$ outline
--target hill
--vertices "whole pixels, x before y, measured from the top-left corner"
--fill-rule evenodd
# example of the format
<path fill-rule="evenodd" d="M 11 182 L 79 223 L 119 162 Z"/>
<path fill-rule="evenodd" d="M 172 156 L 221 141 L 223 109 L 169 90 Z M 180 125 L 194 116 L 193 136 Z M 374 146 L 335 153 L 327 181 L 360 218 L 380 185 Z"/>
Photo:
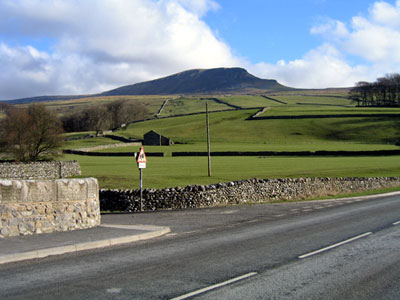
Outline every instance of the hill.
<path fill-rule="evenodd" d="M 261 79 L 248 73 L 245 69 L 239 68 L 218 68 L 214 69 L 198 69 L 186 71 L 162 78 L 150 81 L 138 83 L 121 87 L 98 94 L 74 96 L 73 95 L 57 96 L 43 96 L 23 98 L 9 101 L 9 103 L 15 104 L 46 101 L 66 100 L 104 96 L 133 95 L 157 95 L 213 93 L 226 92 L 244 92 L 249 90 L 268 91 L 286 91 L 291 89 L 280 84 L 275 80 Z"/>
<path fill-rule="evenodd" d="M 234 92 L 243 91 L 251 89 L 275 91 L 281 91 L 291 89 L 280 84 L 275 80 L 271 80 L 261 79 L 248 73 L 245 69 L 239 68 L 217 68 L 215 69 L 196 69 L 183 72 L 159 79 L 125 86 L 109 91 L 102 93 L 103 96 L 126 95 L 155 95 L 178 94 L 191 94 L 206 93 L 229 92 Z"/>

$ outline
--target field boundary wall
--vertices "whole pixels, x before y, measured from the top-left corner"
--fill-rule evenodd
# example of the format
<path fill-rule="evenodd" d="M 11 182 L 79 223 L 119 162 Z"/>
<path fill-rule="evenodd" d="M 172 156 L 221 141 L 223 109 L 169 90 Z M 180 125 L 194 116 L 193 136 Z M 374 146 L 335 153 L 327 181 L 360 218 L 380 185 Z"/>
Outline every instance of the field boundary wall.
<path fill-rule="evenodd" d="M 89 147 L 87 147 L 75 149 L 74 150 L 89 152 L 95 151 L 97 150 L 101 150 L 114 148 L 131 147 L 137 146 L 138 147 L 142 146 L 142 143 L 140 142 L 131 142 L 129 143 L 120 143 L 105 145 L 101 145 Z"/>
<path fill-rule="evenodd" d="M 245 120 L 269 120 L 292 119 L 312 119 L 335 118 L 400 118 L 400 114 L 388 114 L 382 113 L 380 114 L 337 114 L 317 115 L 319 114 L 311 115 L 291 115 L 269 116 L 256 116 L 258 117 L 251 116 Z"/>
<path fill-rule="evenodd" d="M 6 162 L 0 163 L 0 178 L 7 179 L 53 179 L 71 177 L 81 175 L 81 171 L 79 163 L 75 160 L 71 161 L 60 161 L 38 162 L 26 163 L 10 162 Z"/>
<path fill-rule="evenodd" d="M 229 151 L 211 152 L 211 156 L 256 156 L 260 157 L 267 156 L 300 156 L 304 157 L 323 156 L 387 156 L 400 155 L 400 150 L 393 149 L 395 150 L 377 150 L 355 151 L 327 151 L 323 150 L 315 151 Z M 172 152 L 172 157 L 187 156 L 206 156 L 209 154 L 206 152 Z"/>
<path fill-rule="evenodd" d="M 400 186 L 400 177 L 377 177 L 373 178 L 301 178 L 293 179 L 289 178 L 279 179 L 254 179 L 222 183 L 211 185 L 192 185 L 185 187 L 180 187 L 160 189 L 143 189 L 143 208 L 147 211 L 174 209 L 196 208 L 247 203 L 258 203 L 284 201 L 290 201 L 308 199 L 360 192 Z M 140 210 L 140 190 L 112 190 L 100 189 L 100 206 L 102 211 L 119 211 L 132 212 Z"/>
<path fill-rule="evenodd" d="M 105 156 L 116 157 L 135 157 L 139 153 L 137 152 L 99 152 L 74 150 L 68 149 L 63 150 L 64 155 L 65 154 L 83 155 L 86 156 L 102 156 L 107 157 Z M 162 152 L 146 152 L 146 156 L 149 157 L 164 157 L 166 153 Z"/>

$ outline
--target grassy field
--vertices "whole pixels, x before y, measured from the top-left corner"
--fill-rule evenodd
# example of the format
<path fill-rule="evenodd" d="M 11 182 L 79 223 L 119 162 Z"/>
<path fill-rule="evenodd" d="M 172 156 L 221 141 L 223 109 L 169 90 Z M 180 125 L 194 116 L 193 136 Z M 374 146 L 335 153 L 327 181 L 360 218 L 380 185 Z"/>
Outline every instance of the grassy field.
<path fill-rule="evenodd" d="M 274 99 L 282 101 L 287 103 L 287 105 L 294 105 L 298 104 L 303 105 L 301 104 L 323 105 L 346 106 L 353 106 L 353 104 L 350 100 L 345 98 L 345 95 L 336 95 L 338 96 L 331 95 L 327 96 L 319 95 L 297 95 L 279 94 L 269 96 Z"/>
<path fill-rule="evenodd" d="M 63 149 L 78 149 L 90 147 L 106 145 L 115 144 L 120 143 L 120 142 L 107 138 L 102 137 L 98 137 L 96 138 L 90 138 L 81 140 L 77 140 L 69 141 L 64 144 Z"/>
<path fill-rule="evenodd" d="M 239 95 L 241 96 L 228 96 L 218 97 L 218 98 L 227 103 L 244 108 L 264 107 L 273 106 L 277 106 L 282 105 L 276 102 L 268 100 L 265 98 L 261 96 Z"/>
<path fill-rule="evenodd" d="M 230 107 L 224 104 L 218 103 L 214 101 L 210 100 L 203 100 L 199 98 L 181 98 L 169 100 L 167 104 L 164 108 L 160 116 L 167 116 L 185 114 L 190 113 L 205 112 L 205 104 L 208 103 L 208 107 L 209 111 L 214 111 L 230 109 Z"/>
<path fill-rule="evenodd" d="M 400 164 L 398 155 L 388 157 L 333 157 L 313 158 L 291 157 L 212 157 L 212 177 L 207 177 L 207 157 L 148 157 L 147 167 L 144 171 L 144 188 L 154 188 L 185 186 L 191 184 L 210 184 L 250 178 L 309 177 L 348 177 L 353 176 L 357 177 L 370 176 L 400 176 Z M 121 188 L 125 189 L 138 188 L 139 184 L 139 174 L 136 163 L 133 157 L 93 157 L 70 155 L 65 155 L 64 159 L 77 159 L 81 166 L 83 177 L 92 176 L 98 178 L 101 188 Z"/>
<path fill-rule="evenodd" d="M 210 113 L 211 151 L 292 151 L 349 150 L 353 151 L 399 149 L 396 144 L 400 142 L 400 118 L 366 117 L 365 114 L 375 114 L 400 113 L 400 109 L 374 108 L 356 108 L 338 91 L 332 90 L 330 94 L 322 95 L 317 93 L 310 95 L 287 93 L 279 93 L 270 97 L 289 103 L 281 104 L 259 96 L 241 95 L 220 95 L 215 97 L 229 104 L 244 107 L 269 107 L 265 115 L 277 116 L 282 115 L 359 114 L 359 117 L 318 119 L 297 119 L 245 120 L 259 109 L 250 109 Z M 206 151 L 205 114 L 159 119 L 131 124 L 125 129 L 113 133 L 125 137 L 143 138 L 144 133 L 154 130 L 178 143 L 172 146 L 145 146 L 145 152 L 165 152 L 167 157 L 148 157 L 148 168 L 144 170 L 144 187 L 162 187 L 185 186 L 189 184 L 208 184 L 257 177 L 262 178 L 295 177 L 400 176 L 400 157 L 276 157 L 261 158 L 255 157 L 212 157 L 212 178 L 207 177 L 207 157 L 171 157 L 172 151 Z M 80 162 L 83 176 L 92 176 L 98 178 L 102 188 L 137 188 L 139 172 L 133 157 L 90 157 L 71 155 L 65 155 L 63 159 L 76 159 Z M 210 110 L 231 109 L 228 105 L 200 99 L 214 96 L 185 98 L 161 97 L 146 98 L 156 113 L 165 99 L 171 99 L 163 112 L 164 116 L 204 111 L 204 101 L 210 102 Z M 119 142 L 104 138 L 66 142 L 65 148 L 79 148 Z M 138 151 L 138 146 L 100 150 L 106 152 L 129 152 Z"/>
<path fill-rule="evenodd" d="M 171 96 L 111 96 L 107 97 L 95 97 L 76 99 L 72 100 L 56 101 L 44 102 L 47 108 L 56 111 L 60 115 L 69 114 L 67 113 L 73 112 L 77 109 L 86 107 L 87 106 L 99 105 L 109 103 L 118 100 L 125 100 L 133 102 L 137 102 L 143 104 L 147 110 L 147 114 L 146 118 L 153 117 L 158 111 L 164 101 L 171 98 Z"/>
<path fill-rule="evenodd" d="M 397 149 L 396 143 L 400 138 L 400 127 L 398 120 L 391 118 L 368 118 L 360 116 L 360 118 L 296 119 L 258 120 L 250 121 L 246 119 L 257 111 L 255 110 L 243 110 L 239 111 L 223 112 L 210 114 L 210 126 L 212 146 L 213 151 L 301 151 L 308 150 L 312 151 L 319 150 L 364 150 Z M 114 132 L 120 136 L 142 138 L 143 134 L 151 130 L 155 130 L 177 142 L 186 143 L 186 145 L 175 145 L 172 151 L 203 151 L 206 137 L 205 128 L 205 115 L 195 115 L 174 118 L 149 121 L 133 124 L 123 131 Z M 132 151 L 125 147 L 125 151 Z"/>
<path fill-rule="evenodd" d="M 346 107 L 342 106 L 331 106 L 309 105 L 282 105 L 272 107 L 264 112 L 261 116 L 280 116 L 315 115 L 340 115 L 357 114 L 361 115 L 374 114 L 399 114 L 400 117 L 400 108 L 380 108 L 356 107 L 350 106 Z"/>

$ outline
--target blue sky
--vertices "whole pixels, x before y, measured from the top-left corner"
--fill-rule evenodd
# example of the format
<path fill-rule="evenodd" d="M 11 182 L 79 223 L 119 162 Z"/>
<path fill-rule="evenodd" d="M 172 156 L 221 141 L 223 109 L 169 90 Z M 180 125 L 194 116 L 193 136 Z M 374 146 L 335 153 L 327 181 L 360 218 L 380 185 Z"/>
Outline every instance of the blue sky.
<path fill-rule="evenodd" d="M 319 88 L 352 86 L 355 82 L 363 80 L 374 81 L 377 77 L 400 72 L 400 0 L 250 0 L 246 1 L 226 0 L 0 0 L 0 100 L 42 95 L 79 94 L 95 93 L 120 86 L 157 78 L 190 69 L 239 66 L 262 78 L 273 78 L 286 85 L 301 88 Z"/>
<path fill-rule="evenodd" d="M 317 47 L 322 41 L 321 37 L 310 34 L 311 28 L 329 19 L 335 19 L 349 22 L 353 16 L 365 14 L 374 1 L 362 0 L 273 0 L 249 0 L 244 6 L 242 1 L 221 0 L 217 2 L 222 7 L 213 13 L 209 13 L 204 19 L 208 25 L 240 55 L 247 57 L 251 63 L 257 63 L 261 61 L 266 61 L 274 62 L 282 59 L 292 60 L 300 57 L 313 48 Z"/>

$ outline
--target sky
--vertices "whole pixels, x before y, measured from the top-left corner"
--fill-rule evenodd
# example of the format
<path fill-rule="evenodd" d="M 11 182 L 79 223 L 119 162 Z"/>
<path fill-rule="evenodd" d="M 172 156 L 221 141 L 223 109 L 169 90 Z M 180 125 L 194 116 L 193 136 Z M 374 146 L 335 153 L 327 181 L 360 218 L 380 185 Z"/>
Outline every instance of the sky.
<path fill-rule="evenodd" d="M 69 95 L 97 93 L 125 85 L 155 79 L 191 69 L 225 67 L 243 67 L 256 76 L 267 79 L 275 79 L 285 85 L 298 88 L 350 87 L 359 81 L 372 81 L 391 73 L 400 73 L 400 0 L 177 0 L 0 0 L 0 101 L 26 97 L 48 95 Z"/>

